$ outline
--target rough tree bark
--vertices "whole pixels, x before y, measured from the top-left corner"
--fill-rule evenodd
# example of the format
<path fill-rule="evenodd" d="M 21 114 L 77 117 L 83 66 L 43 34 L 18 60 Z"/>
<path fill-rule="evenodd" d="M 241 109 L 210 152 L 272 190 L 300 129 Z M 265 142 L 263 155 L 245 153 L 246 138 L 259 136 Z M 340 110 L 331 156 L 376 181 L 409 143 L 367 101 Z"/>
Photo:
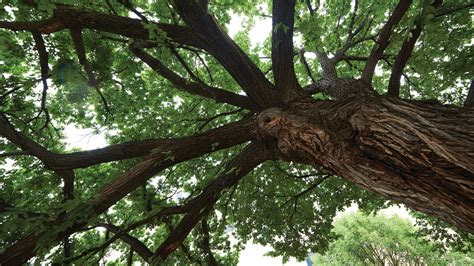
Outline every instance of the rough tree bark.
<path fill-rule="evenodd" d="M 381 96 L 355 97 L 343 100 L 329 101 L 316 101 L 310 100 L 292 103 L 287 109 L 272 108 L 260 113 L 258 120 L 258 127 L 262 136 L 270 136 L 276 138 L 283 160 L 300 162 L 330 169 L 335 174 L 358 184 L 367 189 L 423 212 L 431 214 L 470 232 L 474 232 L 474 141 L 474 110 L 469 108 L 458 108 L 439 105 L 431 105 L 399 100 Z"/>

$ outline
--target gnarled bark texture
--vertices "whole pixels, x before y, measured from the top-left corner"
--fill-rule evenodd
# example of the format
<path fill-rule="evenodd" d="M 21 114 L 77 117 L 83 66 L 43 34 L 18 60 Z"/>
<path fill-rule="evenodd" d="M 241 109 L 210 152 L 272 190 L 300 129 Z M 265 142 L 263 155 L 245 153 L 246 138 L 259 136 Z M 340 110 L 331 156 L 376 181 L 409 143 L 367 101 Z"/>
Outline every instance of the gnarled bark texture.
<path fill-rule="evenodd" d="M 274 108 L 268 109 L 259 115 L 258 126 L 262 135 L 275 137 L 285 160 L 295 161 L 329 169 L 335 174 L 354 182 L 363 187 L 384 196 L 426 213 L 432 214 L 470 232 L 474 232 L 474 133 L 474 110 L 416 103 L 382 97 L 365 97 L 334 101 L 308 101 L 293 103 L 285 110 Z"/>

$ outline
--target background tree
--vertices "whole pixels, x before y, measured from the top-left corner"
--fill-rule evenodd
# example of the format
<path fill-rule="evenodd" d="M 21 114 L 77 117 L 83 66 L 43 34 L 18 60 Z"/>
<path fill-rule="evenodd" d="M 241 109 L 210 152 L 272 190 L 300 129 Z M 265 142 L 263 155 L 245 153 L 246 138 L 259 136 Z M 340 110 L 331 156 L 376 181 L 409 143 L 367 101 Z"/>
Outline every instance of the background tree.
<path fill-rule="evenodd" d="M 433 240 L 420 238 L 416 228 L 408 221 L 396 216 L 388 218 L 382 215 L 366 215 L 358 212 L 341 217 L 335 223 L 334 232 L 340 237 L 330 244 L 327 252 L 323 254 L 313 254 L 312 259 L 316 265 L 345 265 L 349 263 L 352 265 L 468 265 L 473 264 L 474 254 L 465 254 L 454 251 L 450 249 L 446 250 L 439 250 Z"/>
<path fill-rule="evenodd" d="M 209 264 L 234 263 L 242 244 L 251 238 L 258 243 L 272 245 L 276 254 L 303 258 L 309 250 L 323 251 L 333 237 L 330 224 L 336 212 L 355 202 L 367 210 L 381 208 L 390 199 L 439 218 L 467 232 L 474 232 L 474 120 L 472 79 L 472 28 L 469 13 L 472 4 L 467 1 L 325 1 L 324 6 L 314 1 L 263 1 L 259 3 L 197 0 L 159 1 L 150 5 L 147 1 L 12 1 L 1 1 L 0 22 L 1 97 L 0 132 L 1 160 L 10 165 L 1 169 L 1 209 L 2 216 L 0 265 L 17 264 L 36 256 L 65 264 L 79 260 L 96 263 L 112 250 L 121 251 L 123 262 L 143 261 L 172 264 L 177 261 Z M 106 134 L 109 146 L 89 151 L 68 150 L 64 143 L 71 124 Z M 253 47 L 247 34 L 258 17 L 272 17 L 272 31 L 266 43 Z M 224 28 L 233 14 L 242 14 L 249 22 L 232 40 Z M 230 231 L 237 240 L 237 245 L 228 241 Z"/>

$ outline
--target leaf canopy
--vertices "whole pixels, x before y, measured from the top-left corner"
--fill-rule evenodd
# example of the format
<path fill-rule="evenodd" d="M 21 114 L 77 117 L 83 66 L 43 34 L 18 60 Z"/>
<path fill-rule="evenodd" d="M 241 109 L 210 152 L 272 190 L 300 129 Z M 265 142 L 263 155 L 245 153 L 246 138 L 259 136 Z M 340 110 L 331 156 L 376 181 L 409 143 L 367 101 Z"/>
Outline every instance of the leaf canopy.
<path fill-rule="evenodd" d="M 19 1 L 0 1 L 0 110 L 18 132 L 54 153 L 72 153 L 81 150 L 70 143 L 77 129 L 88 129 L 91 134 L 104 136 L 108 145 L 151 139 L 174 139 L 202 133 L 252 116 L 255 111 L 245 107 L 255 104 L 250 102 L 242 106 L 233 106 L 212 92 L 210 97 L 190 92 L 192 86 L 206 90 L 217 88 L 242 96 L 247 92 L 216 56 L 202 47 L 213 43 L 196 43 L 190 33 L 184 41 L 162 28 L 161 24 L 184 26 L 173 1 L 48 1 Z M 219 175 L 239 174 L 240 168 L 225 168 L 229 161 L 243 150 L 246 140 L 223 150 L 220 141 L 211 141 L 211 152 L 182 161 L 173 151 L 160 146 L 157 154 L 165 161 L 176 163 L 153 176 L 100 215 L 95 215 L 93 202 L 106 186 L 141 161 L 137 156 L 74 169 L 74 192 L 65 196 L 65 182 L 54 167 L 49 167 L 34 156 L 0 156 L 0 197 L 1 203 L 0 251 L 33 232 L 46 230 L 40 241 L 40 261 L 64 262 L 63 243 L 55 250 L 48 244 L 75 222 L 82 224 L 80 230 L 69 237 L 77 264 L 96 262 L 105 257 L 110 262 L 123 263 L 129 259 L 143 261 L 139 256 L 131 256 L 129 244 L 114 239 L 112 230 L 103 230 L 100 224 L 115 224 L 153 250 L 157 249 L 185 215 L 182 211 L 159 219 L 150 219 L 166 208 L 185 204 L 198 195 Z M 268 161 L 257 167 L 239 182 L 225 189 L 220 199 L 205 212 L 206 224 L 193 230 L 180 247 L 165 263 L 172 265 L 181 261 L 205 262 L 211 258 L 203 250 L 210 246 L 217 261 L 225 265 L 236 263 L 243 244 L 250 240 L 273 247 L 272 255 L 304 259 L 309 252 L 324 252 L 337 236 L 331 231 L 335 214 L 354 203 L 367 212 L 378 210 L 393 203 L 320 169 L 291 163 Z M 384 95 L 398 50 L 415 25 L 423 25 L 423 31 L 403 72 L 400 96 L 406 99 L 422 100 L 435 99 L 445 104 L 462 105 L 473 73 L 472 22 L 469 1 L 446 0 L 441 7 L 433 10 L 431 1 L 415 1 L 395 28 L 383 56 L 376 69 L 373 87 Z M 321 50 L 334 57 L 346 43 L 351 43 L 336 66 L 338 76 L 359 77 L 378 33 L 397 1 L 334 1 L 295 1 L 294 27 L 280 23 L 273 31 L 294 32 L 292 57 L 297 80 L 303 87 L 322 77 L 316 53 Z M 269 81 L 274 82 L 272 70 L 272 29 L 263 43 L 253 43 L 252 29 L 271 19 L 272 1 L 244 1 L 212 0 L 206 8 L 221 27 L 228 31 L 232 20 L 243 17 L 241 28 L 232 38 Z M 78 10 L 90 10 L 107 15 L 139 19 L 145 37 L 134 38 L 124 29 L 107 30 L 104 25 L 79 28 L 85 54 L 78 53 L 82 47 L 73 38 L 74 27 L 50 32 L 46 29 L 12 30 L 7 22 L 43 21 L 59 14 L 59 9 L 65 6 Z M 130 47 L 147 48 L 148 53 L 185 81 L 176 81 L 144 63 Z M 20 147 L 5 138 L 0 138 L 0 150 L 5 154 L 20 152 Z M 42 75 L 41 48 L 31 32 L 39 32 L 44 41 L 47 75 Z M 67 222 L 57 225 L 51 222 L 68 213 Z M 112 260 L 110 251 L 118 251 L 122 255 Z M 331 98 L 319 93 L 315 98 Z M 357 31 L 351 41 L 348 34 Z M 306 2 L 313 4 L 310 13 Z M 437 221 L 426 223 L 427 228 Z"/>

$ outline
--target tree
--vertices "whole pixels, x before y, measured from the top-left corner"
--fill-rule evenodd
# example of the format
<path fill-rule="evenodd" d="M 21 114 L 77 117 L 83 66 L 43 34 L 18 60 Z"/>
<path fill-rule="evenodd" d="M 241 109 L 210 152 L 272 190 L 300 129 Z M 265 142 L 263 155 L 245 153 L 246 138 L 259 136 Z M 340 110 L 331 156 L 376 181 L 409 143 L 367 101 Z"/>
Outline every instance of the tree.
<path fill-rule="evenodd" d="M 373 193 L 439 218 L 468 232 L 473 232 L 474 180 L 474 120 L 472 75 L 471 25 L 468 1 L 388 1 L 381 3 L 366 1 L 326 1 L 323 6 L 312 1 L 262 1 L 259 5 L 226 1 L 186 0 L 161 1 L 151 4 L 146 1 L 111 0 L 100 3 L 93 1 L 23 1 L 2 1 L 1 36 L 2 84 L 0 126 L 2 159 L 9 158 L 12 167 L 3 169 L 1 198 L 2 228 L 0 263 L 7 265 L 26 261 L 34 256 L 48 255 L 50 260 L 68 263 L 78 259 L 101 260 L 110 249 L 121 250 L 129 263 L 136 260 L 158 263 L 188 260 L 192 263 L 233 263 L 240 247 L 225 240 L 230 229 L 241 244 L 251 238 L 260 243 L 272 245 L 276 253 L 303 258 L 308 250 L 323 250 L 334 236 L 330 232 L 332 219 L 337 211 L 354 202 L 369 209 L 381 208 L 387 202 Z M 106 133 L 110 146 L 96 150 L 70 151 L 64 144 L 66 124 Z M 271 37 L 263 46 L 251 47 L 248 35 L 250 27 L 257 17 L 272 17 Z M 225 25 L 236 12 L 245 15 L 249 21 L 247 26 L 232 40 L 225 31 Z M 61 248 L 48 253 L 48 249 L 59 244 Z M 295 33 L 301 41 L 292 40 Z"/>
<path fill-rule="evenodd" d="M 329 249 L 324 255 L 318 254 L 313 255 L 312 258 L 316 265 L 344 265 L 349 263 L 353 265 L 456 265 L 467 265 L 472 264 L 473 257 L 472 251 L 470 256 L 449 250 L 446 252 L 441 252 L 431 240 L 417 237 L 417 231 L 413 225 L 408 221 L 396 216 L 388 218 L 382 215 L 366 215 L 358 212 L 353 214 L 349 214 L 336 221 L 334 231 L 339 235 L 338 239 L 331 243 Z"/>

